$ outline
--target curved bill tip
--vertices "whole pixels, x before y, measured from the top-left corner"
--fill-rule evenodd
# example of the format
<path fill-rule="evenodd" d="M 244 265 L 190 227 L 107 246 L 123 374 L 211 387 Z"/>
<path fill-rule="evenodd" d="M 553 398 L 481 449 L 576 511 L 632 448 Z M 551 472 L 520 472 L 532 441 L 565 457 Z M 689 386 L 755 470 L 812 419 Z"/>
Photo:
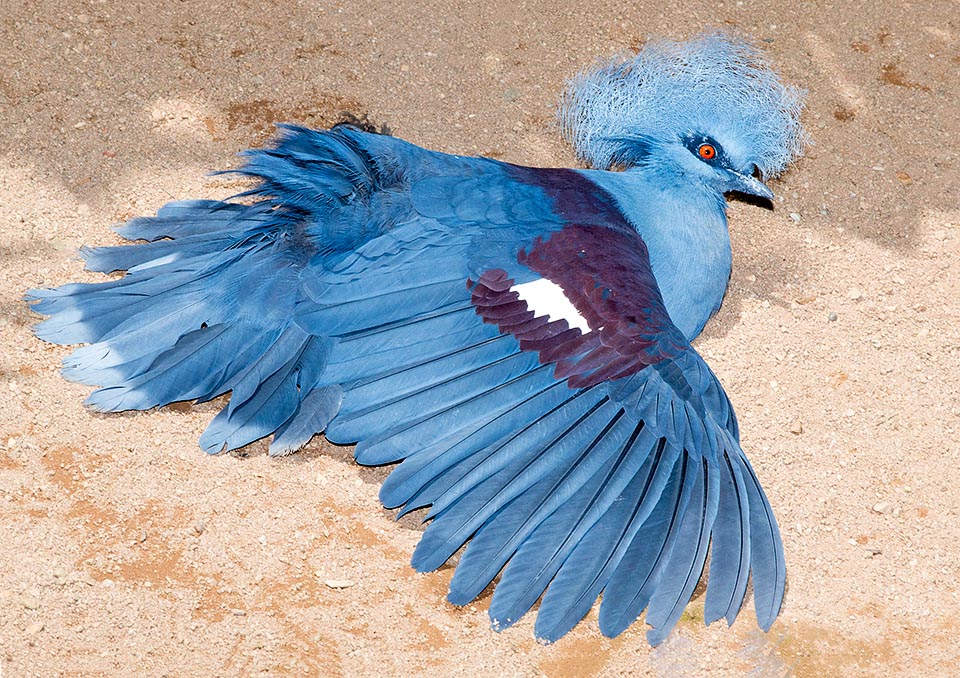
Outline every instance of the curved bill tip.
<path fill-rule="evenodd" d="M 771 189 L 755 177 L 736 172 L 732 172 L 731 180 L 728 191 L 773 201 L 774 195 Z"/>

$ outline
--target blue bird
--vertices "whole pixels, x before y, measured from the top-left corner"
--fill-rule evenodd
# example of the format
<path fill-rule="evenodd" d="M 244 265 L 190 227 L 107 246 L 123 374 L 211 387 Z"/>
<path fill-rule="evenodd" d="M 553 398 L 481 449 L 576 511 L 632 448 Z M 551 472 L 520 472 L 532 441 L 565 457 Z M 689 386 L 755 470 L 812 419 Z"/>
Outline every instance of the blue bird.
<path fill-rule="evenodd" d="M 429 151 L 395 138 L 341 125 L 322 132 L 286 125 L 269 148 L 246 152 L 241 174 L 257 180 L 241 201 L 181 200 L 119 228 L 125 238 L 146 243 L 83 250 L 88 270 L 126 273 L 115 280 L 28 292 L 35 310 L 50 317 L 35 330 L 42 340 L 83 345 L 65 360 L 64 377 L 99 387 L 86 402 L 97 411 L 145 410 L 176 401 L 205 401 L 233 392 L 199 440 L 209 454 L 234 449 L 272 434 L 271 455 L 294 452 L 322 431 L 331 442 L 356 445 L 356 460 L 363 465 L 397 464 L 381 488 L 381 501 L 401 514 L 428 506 L 425 531 L 411 561 L 418 571 L 436 570 L 467 543 L 450 583 L 449 601 L 465 606 L 500 575 L 488 609 L 495 629 L 510 627 L 539 601 L 536 637 L 556 641 L 578 623 L 601 595 L 599 629 L 615 637 L 646 611 L 649 643 L 660 643 L 680 618 L 711 554 L 704 620 L 736 619 L 751 578 L 757 621 L 767 631 L 782 607 L 786 564 L 774 513 L 741 447 L 734 410 L 716 377 L 690 344 L 721 304 L 732 268 L 724 195 L 733 192 L 772 199 L 762 179 L 780 174 L 803 149 L 800 91 L 783 84 L 753 46 L 715 32 L 686 43 L 651 41 L 639 54 L 599 64 L 569 82 L 559 110 L 560 128 L 589 169 L 545 169 Z"/>

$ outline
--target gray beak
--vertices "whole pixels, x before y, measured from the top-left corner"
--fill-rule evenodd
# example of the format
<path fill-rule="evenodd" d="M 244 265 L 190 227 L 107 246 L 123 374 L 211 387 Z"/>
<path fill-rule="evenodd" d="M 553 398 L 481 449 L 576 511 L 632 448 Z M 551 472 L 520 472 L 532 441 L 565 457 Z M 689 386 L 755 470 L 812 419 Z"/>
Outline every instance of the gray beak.
<path fill-rule="evenodd" d="M 730 174 L 730 181 L 728 185 L 728 191 L 741 193 L 767 199 L 772 201 L 774 198 L 774 194 L 767 186 L 757 179 L 751 176 L 731 171 Z"/>

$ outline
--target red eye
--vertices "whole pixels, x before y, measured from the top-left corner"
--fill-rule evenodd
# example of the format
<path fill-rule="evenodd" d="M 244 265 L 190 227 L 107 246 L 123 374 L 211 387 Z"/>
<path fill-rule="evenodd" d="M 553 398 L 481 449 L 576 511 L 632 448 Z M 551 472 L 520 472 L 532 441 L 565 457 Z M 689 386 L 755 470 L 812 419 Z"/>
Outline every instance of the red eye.
<path fill-rule="evenodd" d="M 702 144 L 698 149 L 698 153 L 701 158 L 705 160 L 712 160 L 716 155 L 716 151 L 715 147 L 709 144 Z"/>

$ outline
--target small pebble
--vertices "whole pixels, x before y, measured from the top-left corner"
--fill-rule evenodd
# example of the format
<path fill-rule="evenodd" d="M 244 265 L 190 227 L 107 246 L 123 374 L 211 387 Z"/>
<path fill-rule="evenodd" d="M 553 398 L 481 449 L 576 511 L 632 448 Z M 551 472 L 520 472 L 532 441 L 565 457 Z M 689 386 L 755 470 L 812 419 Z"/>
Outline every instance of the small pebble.
<path fill-rule="evenodd" d="M 834 312 L 830 312 L 828 315 L 828 321 L 833 322 L 837 320 L 838 318 L 837 314 Z"/>
<path fill-rule="evenodd" d="M 792 434 L 797 435 L 803 433 L 803 427 L 802 422 L 799 418 L 794 420 L 794 421 L 790 426 L 789 430 Z"/>
<path fill-rule="evenodd" d="M 194 524 L 193 528 L 196 534 L 198 535 L 202 534 L 205 530 L 206 526 L 204 520 L 199 520 Z"/>
<path fill-rule="evenodd" d="M 800 222 L 801 220 L 801 215 L 798 213 L 794 212 L 789 215 L 791 219 L 795 222 Z"/>
<path fill-rule="evenodd" d="M 34 621 L 26 627 L 25 632 L 28 635 L 35 635 L 41 632 L 44 628 L 44 623 L 39 621 Z"/>
<path fill-rule="evenodd" d="M 352 580 L 342 579 L 328 579 L 323 582 L 328 587 L 334 589 L 342 589 L 351 587 L 356 584 Z"/>
<path fill-rule="evenodd" d="M 848 297 L 852 300 L 858 300 L 862 298 L 862 293 L 859 289 L 854 287 L 848 291 Z"/>
<path fill-rule="evenodd" d="M 40 602 L 38 598 L 32 596 L 28 596 L 23 599 L 23 605 L 25 609 L 32 610 L 37 610 L 40 606 Z"/>
<path fill-rule="evenodd" d="M 889 502 L 881 502 L 876 504 L 871 508 L 874 512 L 879 514 L 883 514 L 887 513 L 890 508 Z"/>

